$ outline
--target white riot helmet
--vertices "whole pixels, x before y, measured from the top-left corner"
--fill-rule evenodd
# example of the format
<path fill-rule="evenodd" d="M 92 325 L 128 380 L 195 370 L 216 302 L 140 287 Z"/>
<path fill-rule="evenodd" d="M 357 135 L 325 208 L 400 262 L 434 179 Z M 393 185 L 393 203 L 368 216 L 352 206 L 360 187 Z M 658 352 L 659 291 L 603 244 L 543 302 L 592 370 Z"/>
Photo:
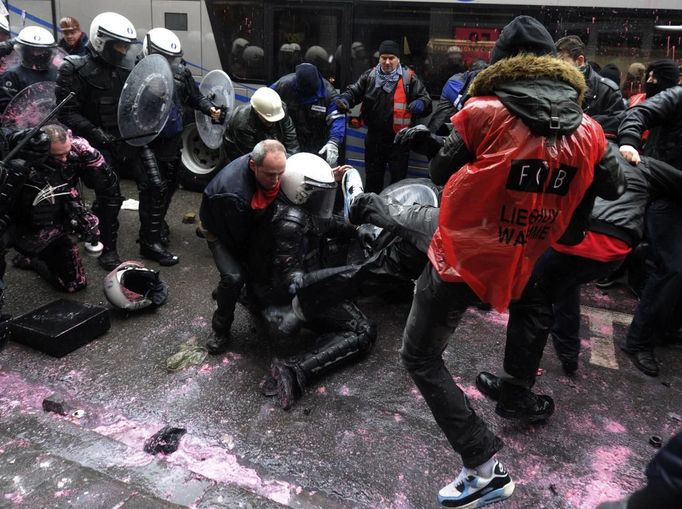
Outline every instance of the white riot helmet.
<path fill-rule="evenodd" d="M 127 261 L 122 263 L 107 275 L 104 280 L 104 292 L 107 299 L 114 307 L 130 311 L 151 307 L 157 307 L 162 305 L 167 301 L 168 288 L 166 284 L 159 279 L 159 272 L 145 268 L 142 263 L 134 261 Z"/>
<path fill-rule="evenodd" d="M 126 18 L 119 14 L 111 12 L 105 12 L 98 15 L 92 20 L 89 33 L 89 46 L 103 59 L 113 65 L 127 67 L 131 67 L 132 63 L 132 58 L 126 58 L 130 50 L 130 45 L 136 41 L 136 30 L 132 23 Z"/>
<path fill-rule="evenodd" d="M 20 57 L 21 64 L 24 68 L 39 70 L 46 70 L 48 69 L 56 47 L 56 43 L 52 34 L 44 28 L 35 26 L 30 26 L 22 29 L 16 38 L 14 47 Z"/>
<path fill-rule="evenodd" d="M 4 16 L 0 15 L 0 33 L 3 33 L 7 35 L 11 34 L 10 29 L 9 21 L 7 17 L 8 16 Z"/>
<path fill-rule="evenodd" d="M 143 41 L 142 48 L 143 55 L 146 57 L 150 54 L 160 54 L 166 57 L 172 65 L 179 63 L 183 55 L 181 43 L 176 34 L 166 28 L 158 27 L 150 30 L 146 35 Z"/>
<path fill-rule="evenodd" d="M 271 123 L 279 121 L 285 116 L 285 114 L 281 99 L 277 92 L 267 87 L 261 87 L 254 93 L 250 100 L 251 107 L 252 107 L 263 121 Z"/>
<path fill-rule="evenodd" d="M 308 210 L 314 218 L 326 219 L 331 218 L 337 187 L 331 167 L 325 160 L 315 154 L 301 152 L 288 157 L 286 165 L 286 170 L 281 178 L 281 190 L 289 201 Z"/>

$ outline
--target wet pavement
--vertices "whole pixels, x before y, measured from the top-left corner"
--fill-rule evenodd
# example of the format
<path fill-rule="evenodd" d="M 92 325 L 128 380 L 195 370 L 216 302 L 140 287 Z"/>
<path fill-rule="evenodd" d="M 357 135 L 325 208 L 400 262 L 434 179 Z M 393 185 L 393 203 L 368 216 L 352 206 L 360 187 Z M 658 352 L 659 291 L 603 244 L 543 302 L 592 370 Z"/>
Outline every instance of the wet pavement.
<path fill-rule="evenodd" d="M 170 286 L 169 303 L 154 312 L 127 315 L 113 312 L 110 332 L 59 360 L 12 342 L 0 354 L 0 507 L 164 508 L 168 507 L 321 508 L 433 508 L 437 490 L 452 480 L 461 467 L 398 358 L 401 332 L 410 304 L 375 300 L 361 301 L 361 308 L 378 324 L 379 338 L 369 358 L 314 383 L 299 403 L 287 413 L 258 391 L 271 359 L 311 343 L 307 334 L 294 345 L 268 340 L 245 309 L 238 308 L 231 351 L 175 373 L 166 371 L 166 360 L 190 339 L 203 343 L 210 336 L 211 292 L 218 278 L 205 242 L 194 235 L 195 225 L 180 223 L 185 212 L 198 212 L 199 194 L 180 191 L 170 211 L 172 249 L 182 259 L 178 266 L 161 269 L 161 276 Z M 638 371 L 614 343 L 625 335 L 636 301 L 622 286 L 603 292 L 592 287 L 584 290 L 581 361 L 577 377 L 565 377 L 551 346 L 547 348 L 536 390 L 553 396 L 558 410 L 548 423 L 534 426 L 513 423 L 495 416 L 494 405 L 475 390 L 474 379 L 479 370 L 498 371 L 503 355 L 506 315 L 470 309 L 445 352 L 446 363 L 476 409 L 507 444 L 499 455 L 518 486 L 512 498 L 492 507 L 525 508 L 592 508 L 602 501 L 620 498 L 644 485 L 644 467 L 657 450 L 648 443 L 652 434 L 667 440 L 682 427 L 682 348 L 658 348 L 662 376 L 651 379 Z M 33 273 L 9 269 L 6 311 L 18 315 L 66 295 L 52 290 Z M 166 425 L 188 429 L 175 453 L 155 456 L 143 452 L 144 442 Z M 90 257 L 85 261 L 91 285 L 84 291 L 66 298 L 106 306 L 100 281 L 105 274 Z M 122 211 L 121 256 L 138 258 L 136 212 Z M 62 394 L 79 416 L 43 413 L 42 400 L 54 393 Z M 130 181 L 124 183 L 124 191 L 135 198 Z"/>

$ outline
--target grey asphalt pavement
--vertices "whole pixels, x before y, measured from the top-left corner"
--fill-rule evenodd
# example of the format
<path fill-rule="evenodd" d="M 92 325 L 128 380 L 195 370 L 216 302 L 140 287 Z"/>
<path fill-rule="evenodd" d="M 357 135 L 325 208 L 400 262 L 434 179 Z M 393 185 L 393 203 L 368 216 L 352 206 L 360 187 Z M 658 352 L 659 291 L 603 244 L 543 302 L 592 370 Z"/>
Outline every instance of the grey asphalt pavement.
<path fill-rule="evenodd" d="M 202 364 L 174 373 L 166 372 L 165 361 L 187 341 L 205 342 L 210 336 L 211 292 L 218 278 L 205 242 L 194 235 L 195 225 L 180 222 L 186 212 L 198 213 L 200 194 L 179 191 L 169 214 L 172 248 L 182 261 L 176 267 L 160 267 L 162 279 L 170 285 L 169 303 L 154 312 L 135 314 L 113 313 L 110 332 L 59 360 L 13 342 L 0 353 L 0 507 L 80 507 L 87 508 L 178 507 L 435 508 L 437 490 L 455 477 L 461 466 L 399 361 L 398 351 L 409 304 L 374 300 L 359 303 L 378 325 L 379 335 L 375 349 L 365 360 L 315 382 L 292 411 L 282 411 L 273 399 L 260 395 L 259 386 L 272 358 L 310 344 L 309 334 L 289 345 L 267 339 L 246 310 L 238 308 L 231 349 L 225 356 L 209 356 Z M 518 485 L 512 498 L 493 507 L 507 508 L 593 508 L 601 501 L 618 499 L 644 485 L 644 467 L 657 450 L 648 443 L 653 434 L 666 440 L 682 428 L 682 349 L 670 346 L 656 350 L 662 365 L 660 378 L 650 378 L 637 371 L 614 343 L 625 334 L 636 301 L 623 287 L 604 293 L 591 287 L 584 291 L 581 363 L 576 377 L 566 378 L 550 345 L 535 390 L 553 396 L 558 408 L 547 424 L 531 426 L 503 420 L 494 413 L 494 405 L 475 390 L 474 379 L 479 370 L 499 371 L 503 356 L 506 315 L 471 309 L 445 351 L 446 363 L 475 408 L 507 444 L 499 456 Z M 60 297 L 107 306 L 101 289 L 104 273 L 90 257 L 85 261 L 90 285 L 83 292 L 67 296 L 53 290 L 33 273 L 9 268 L 6 311 L 16 316 Z M 167 424 L 188 429 L 176 453 L 153 456 L 143 451 L 144 441 Z M 122 211 L 121 256 L 138 259 L 136 211 Z M 58 392 L 83 416 L 43 413 L 42 400 Z M 135 198 L 133 183 L 123 181 L 124 194 Z"/>

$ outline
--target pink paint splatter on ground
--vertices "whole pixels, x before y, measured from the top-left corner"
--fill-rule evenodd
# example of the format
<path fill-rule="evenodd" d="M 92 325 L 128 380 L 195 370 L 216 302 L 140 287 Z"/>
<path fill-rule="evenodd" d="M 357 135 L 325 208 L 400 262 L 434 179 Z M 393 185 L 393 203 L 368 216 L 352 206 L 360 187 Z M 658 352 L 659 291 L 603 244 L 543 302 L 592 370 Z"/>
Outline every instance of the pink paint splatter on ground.
<path fill-rule="evenodd" d="M 318 388 L 317 391 L 318 394 L 326 394 L 327 392 L 327 391 L 326 387 L 322 386 Z"/>
<path fill-rule="evenodd" d="M 404 420 L 402 416 L 398 413 L 394 413 L 393 416 L 394 419 L 396 423 L 399 423 L 403 421 Z"/>
<path fill-rule="evenodd" d="M 193 437 L 186 437 L 180 444 L 179 449 L 172 455 L 165 458 L 171 464 L 179 465 L 193 472 L 218 482 L 233 483 L 246 487 L 261 495 L 281 504 L 289 504 L 293 494 L 298 494 L 302 492 L 301 488 L 286 482 L 263 480 L 254 469 L 240 465 L 235 455 L 229 453 L 223 448 L 208 445 Z"/>
<path fill-rule="evenodd" d="M 208 323 L 207 319 L 203 316 L 202 317 L 201 315 L 196 317 L 192 320 L 191 325 L 193 327 L 202 328 L 207 327 Z"/>
<path fill-rule="evenodd" d="M 624 433 L 626 430 L 624 426 L 623 426 L 619 423 L 611 420 L 607 420 L 606 423 L 605 430 L 612 433 Z"/>
<path fill-rule="evenodd" d="M 55 498 L 59 498 L 69 496 L 73 490 L 69 489 L 63 489 L 65 490 L 60 490 L 55 492 L 55 495 L 54 493 Z"/>
<path fill-rule="evenodd" d="M 23 500 L 23 496 L 21 494 L 17 493 L 8 493 L 4 495 L 4 498 L 10 501 L 15 504 L 21 504 Z"/>
<path fill-rule="evenodd" d="M 113 417 L 114 421 L 110 423 L 101 425 L 92 430 L 98 433 L 113 438 L 137 450 L 142 450 L 145 441 L 164 426 L 157 424 L 136 422 L 128 419 L 121 415 Z"/>
<path fill-rule="evenodd" d="M 0 372 L 0 386 L 3 390 L 0 394 L 0 417 L 7 410 L 11 411 L 17 409 L 24 411 L 42 409 L 42 401 L 48 396 L 55 392 L 51 389 L 37 384 L 30 384 L 16 373 Z"/>
<path fill-rule="evenodd" d="M 469 400 L 479 401 L 486 399 L 478 390 L 475 386 L 469 385 L 460 385 L 461 390 L 462 390 Z"/>
<path fill-rule="evenodd" d="M 591 471 L 584 479 L 580 488 L 568 491 L 565 499 L 575 507 L 592 508 L 605 501 L 621 499 L 624 495 L 623 491 L 619 485 L 619 470 L 625 464 L 632 453 L 631 449 L 622 446 L 600 447 L 589 456 L 592 458 Z"/>
<path fill-rule="evenodd" d="M 613 327 L 608 325 L 604 325 L 599 328 L 599 332 L 605 336 L 609 337 L 613 335 Z"/>
<path fill-rule="evenodd" d="M 350 389 L 345 385 L 344 385 L 338 390 L 339 395 L 344 396 L 349 396 L 350 394 Z"/>

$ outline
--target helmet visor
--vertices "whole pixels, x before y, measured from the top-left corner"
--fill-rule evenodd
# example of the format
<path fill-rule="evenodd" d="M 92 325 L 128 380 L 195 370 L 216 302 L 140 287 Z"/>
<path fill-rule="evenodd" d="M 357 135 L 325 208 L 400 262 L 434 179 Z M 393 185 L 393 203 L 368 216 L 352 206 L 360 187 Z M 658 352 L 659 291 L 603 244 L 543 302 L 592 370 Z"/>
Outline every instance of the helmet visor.
<path fill-rule="evenodd" d="M 303 184 L 305 192 L 309 195 L 305 205 L 308 211 L 314 216 L 320 218 L 327 219 L 331 217 L 336 196 L 336 182 L 326 183 L 322 183 L 315 181 L 310 181 L 306 179 Z"/>
<path fill-rule="evenodd" d="M 17 44 L 18 48 L 17 49 L 21 59 L 21 65 L 26 68 L 37 70 L 47 70 L 52 60 L 54 53 L 54 48 L 44 47 L 36 47 L 26 46 L 22 44 Z"/>
<path fill-rule="evenodd" d="M 131 50 L 131 44 L 120 40 L 107 40 L 100 55 L 105 61 L 115 66 L 127 69 L 132 69 L 134 65 L 135 52 Z"/>

